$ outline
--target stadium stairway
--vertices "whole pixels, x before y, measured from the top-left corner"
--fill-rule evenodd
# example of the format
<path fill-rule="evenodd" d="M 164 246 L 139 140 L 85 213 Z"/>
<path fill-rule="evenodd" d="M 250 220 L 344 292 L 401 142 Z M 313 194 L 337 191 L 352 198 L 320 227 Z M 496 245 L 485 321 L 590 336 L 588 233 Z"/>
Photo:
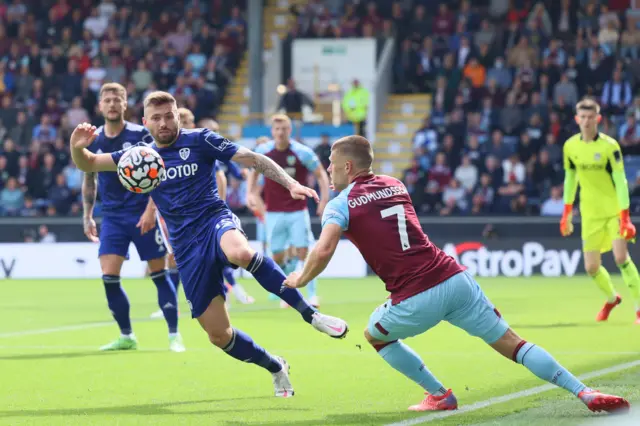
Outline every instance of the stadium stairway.
<path fill-rule="evenodd" d="M 412 143 L 414 131 L 418 130 L 425 117 L 430 113 L 431 95 L 427 94 L 391 94 L 387 101 L 386 107 L 379 122 L 374 145 L 375 159 L 375 167 L 378 172 L 401 178 L 403 172 L 410 164 L 412 157 Z"/>
<path fill-rule="evenodd" d="M 245 52 L 234 78 L 230 83 L 218 118 L 222 134 L 232 139 L 240 138 L 245 120 L 249 118 L 249 108 L 248 101 L 250 96 L 248 76 L 249 72 L 248 65 L 248 56 Z M 289 12 L 289 8 L 294 5 L 305 6 L 308 0 L 268 0 L 264 6 L 263 17 L 263 42 L 265 51 L 270 50 L 276 40 L 285 38 L 290 27 L 294 20 L 293 15 Z"/>

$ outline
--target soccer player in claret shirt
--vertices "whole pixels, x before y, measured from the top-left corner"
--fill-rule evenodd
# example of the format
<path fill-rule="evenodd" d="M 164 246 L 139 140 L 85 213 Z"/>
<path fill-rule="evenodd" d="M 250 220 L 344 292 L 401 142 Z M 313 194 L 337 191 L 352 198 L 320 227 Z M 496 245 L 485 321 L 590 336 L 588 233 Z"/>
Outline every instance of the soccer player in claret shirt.
<path fill-rule="evenodd" d="M 584 385 L 542 348 L 524 340 L 513 331 L 484 294 L 477 282 L 450 257 L 430 242 L 421 227 L 406 188 L 399 180 L 388 176 L 375 175 L 372 170 L 373 152 L 368 141 L 361 136 L 351 136 L 335 141 L 331 151 L 329 171 L 333 187 L 341 192 L 329 202 L 323 214 L 321 236 L 309 255 L 302 273 L 294 272 L 288 276 L 284 286 L 292 288 L 303 287 L 327 266 L 343 234 L 359 249 L 367 263 L 382 280 L 391 298 L 374 311 L 364 332 L 366 339 L 390 365 L 423 388 L 428 396 L 420 403 L 408 408 L 413 411 L 452 410 L 457 408 L 457 401 L 451 389 L 447 389 L 429 370 L 418 355 L 400 340 L 421 334 L 444 320 L 482 339 L 502 355 L 523 365 L 540 378 L 561 387 L 577 396 L 593 411 L 614 411 L 628 409 L 629 403 L 620 397 L 603 394 Z"/>
<path fill-rule="evenodd" d="M 270 355 L 246 334 L 231 326 L 225 303 L 225 294 L 222 270 L 224 266 L 242 267 L 251 273 L 266 290 L 277 294 L 300 313 L 303 319 L 319 331 L 336 338 L 344 337 L 348 330 L 346 321 L 318 313 L 302 297 L 299 291 L 282 287 L 286 275 L 271 259 L 253 251 L 231 212 L 217 194 L 213 172 L 216 160 L 227 162 L 231 160 L 254 169 L 287 188 L 292 198 L 318 197 L 315 191 L 300 184 L 270 159 L 235 144 L 207 129 L 181 129 L 175 97 L 165 92 L 152 92 L 144 100 L 144 123 L 155 140 L 150 146 L 165 160 L 166 178 L 150 195 L 166 223 L 185 294 L 193 317 L 197 319 L 211 342 L 233 358 L 258 365 L 272 373 L 276 397 L 288 397 L 293 395 L 293 388 L 289 379 L 288 365 L 283 358 Z M 70 142 L 72 158 L 78 167 L 85 172 L 104 171 L 116 171 L 118 163 L 125 151 L 96 155 L 85 149 L 94 138 L 94 128 L 84 122 L 74 130 Z"/>
<path fill-rule="evenodd" d="M 300 260 L 304 260 L 313 241 L 310 218 L 306 200 L 291 199 L 286 190 L 272 181 L 265 181 L 263 190 L 266 213 L 265 217 L 268 247 L 275 261 L 287 272 L 295 270 Z M 328 177 L 317 156 L 313 150 L 301 143 L 291 139 L 291 120 L 285 115 L 275 115 L 272 119 L 272 134 L 273 140 L 255 147 L 255 151 L 269 157 L 295 179 L 305 183 L 310 173 L 314 175 L 318 183 L 320 191 L 320 201 L 317 208 L 317 214 L 321 216 L 329 197 L 329 184 Z M 257 173 L 249 175 L 247 204 L 250 209 L 255 210 L 259 204 L 260 196 L 257 192 Z M 316 291 L 316 281 L 312 280 L 308 288 L 308 299 L 312 305 L 318 306 L 319 302 Z M 287 261 L 286 252 L 288 246 L 294 248 L 295 256 Z"/>
<path fill-rule="evenodd" d="M 636 324 L 640 324 L 640 277 L 637 269 L 629 255 L 627 241 L 635 239 L 636 227 L 630 222 L 629 205 L 629 193 L 620 146 L 616 140 L 598 131 L 598 124 L 601 119 L 599 105 L 590 98 L 577 103 L 575 119 L 580 128 L 580 133 L 573 136 L 565 142 L 563 150 L 565 175 L 564 190 L 565 209 L 560 224 L 561 235 L 568 236 L 573 232 L 572 217 L 573 206 L 578 186 L 580 186 L 580 212 L 582 220 L 581 232 L 582 236 L 585 268 L 587 272 L 607 297 L 607 301 L 596 317 L 596 321 L 606 321 L 614 307 L 621 303 L 621 298 L 616 292 L 609 274 L 601 264 L 601 254 L 613 250 L 614 258 L 636 304 Z"/>
<path fill-rule="evenodd" d="M 137 340 L 132 330 L 129 300 L 120 282 L 120 272 L 124 261 L 128 256 L 128 252 L 131 241 L 135 245 L 141 260 L 148 262 L 151 277 L 157 288 L 159 305 L 169 329 L 170 351 L 181 352 L 185 350 L 178 328 L 177 298 L 175 288 L 165 269 L 165 256 L 167 252 L 157 227 L 154 211 L 147 207 L 149 196 L 130 193 L 124 188 L 115 173 L 97 173 L 90 171 L 85 174 L 82 190 L 84 210 L 83 220 L 85 233 L 91 241 L 100 242 L 99 255 L 105 290 L 109 308 L 120 329 L 121 336 L 110 344 L 103 346 L 100 350 L 128 350 L 137 348 Z M 96 134 L 88 150 L 93 153 L 110 153 L 119 151 L 140 143 L 150 143 L 154 140 L 144 127 L 124 120 L 127 103 L 126 89 L 118 83 L 108 83 L 102 86 L 99 95 L 99 108 L 105 120 L 105 125 L 96 130 Z M 96 198 L 97 191 L 102 201 L 103 219 L 99 238 L 93 215 L 93 210 Z"/>

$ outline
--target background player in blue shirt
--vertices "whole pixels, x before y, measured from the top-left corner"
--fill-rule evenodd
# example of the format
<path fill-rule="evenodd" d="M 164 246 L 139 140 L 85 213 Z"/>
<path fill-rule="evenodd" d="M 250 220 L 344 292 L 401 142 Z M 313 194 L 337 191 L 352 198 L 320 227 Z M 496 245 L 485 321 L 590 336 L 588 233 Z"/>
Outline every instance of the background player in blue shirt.
<path fill-rule="evenodd" d="M 129 245 L 133 242 L 141 259 L 148 262 L 151 277 L 157 288 L 159 305 L 167 322 L 169 330 L 170 350 L 177 352 L 185 351 L 177 326 L 178 320 L 176 291 L 165 270 L 165 260 L 166 250 L 156 224 L 155 214 L 153 208 L 147 208 L 149 197 L 131 193 L 122 186 L 116 174 L 110 173 L 99 173 L 89 172 L 85 176 L 82 189 L 84 210 L 83 222 L 85 234 L 91 241 L 100 242 L 99 254 L 108 305 L 120 329 L 121 335 L 117 340 L 101 348 L 101 350 L 116 350 L 137 349 L 137 341 L 131 327 L 129 300 L 120 282 L 120 273 L 123 262 L 128 256 Z M 127 93 L 124 87 L 116 83 L 109 83 L 102 86 L 100 92 L 99 108 L 105 120 L 105 125 L 96 130 L 96 134 L 88 150 L 94 153 L 109 153 L 125 150 L 139 143 L 152 143 L 153 139 L 148 131 L 142 126 L 124 121 L 124 115 L 127 104 Z M 96 184 L 102 203 L 103 220 L 99 239 L 95 222 L 92 217 L 96 198 Z"/>
<path fill-rule="evenodd" d="M 253 250 L 228 207 L 218 196 L 212 173 L 216 159 L 225 162 L 233 160 L 247 167 L 251 167 L 288 189 L 292 198 L 318 197 L 315 191 L 301 185 L 270 159 L 239 146 L 206 129 L 181 130 L 175 98 L 166 92 L 152 92 L 144 101 L 145 114 L 144 122 L 156 142 L 150 146 L 162 156 L 166 169 L 165 179 L 150 195 L 166 223 L 185 293 L 193 317 L 197 319 L 212 343 L 234 358 L 259 365 L 272 373 L 276 396 L 284 397 L 293 396 L 293 389 L 289 380 L 287 363 L 281 358 L 270 355 L 247 335 L 231 326 L 225 303 L 222 270 L 224 266 L 242 267 L 250 272 L 265 289 L 278 295 L 302 315 L 303 319 L 319 331 L 337 338 L 344 337 L 348 330 L 346 321 L 319 313 L 306 302 L 297 290 L 283 288 L 285 277 L 281 269 L 270 259 Z M 110 154 L 95 155 L 85 149 L 95 137 L 93 127 L 84 122 L 74 130 L 70 142 L 72 158 L 80 169 L 87 172 L 100 171 L 116 171 L 118 162 L 125 151 Z"/>

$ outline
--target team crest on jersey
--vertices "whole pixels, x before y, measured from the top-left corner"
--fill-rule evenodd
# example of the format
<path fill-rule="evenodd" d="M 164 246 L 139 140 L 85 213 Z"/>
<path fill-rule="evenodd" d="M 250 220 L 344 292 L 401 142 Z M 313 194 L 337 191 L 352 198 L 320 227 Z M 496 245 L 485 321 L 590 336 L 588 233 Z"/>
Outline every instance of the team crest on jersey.
<path fill-rule="evenodd" d="M 180 159 L 185 160 L 189 157 L 190 153 L 190 149 L 188 148 L 183 148 L 179 150 Z"/>
<path fill-rule="evenodd" d="M 599 153 L 595 153 L 594 156 L 594 160 L 596 161 L 600 161 L 601 159 L 601 154 Z"/>
<path fill-rule="evenodd" d="M 291 166 L 295 165 L 296 161 L 296 157 L 292 155 L 291 155 L 287 157 L 287 163 L 290 167 Z"/>
<path fill-rule="evenodd" d="M 124 142 L 123 145 L 123 149 L 126 150 L 130 149 L 132 146 L 133 145 L 129 142 Z"/>

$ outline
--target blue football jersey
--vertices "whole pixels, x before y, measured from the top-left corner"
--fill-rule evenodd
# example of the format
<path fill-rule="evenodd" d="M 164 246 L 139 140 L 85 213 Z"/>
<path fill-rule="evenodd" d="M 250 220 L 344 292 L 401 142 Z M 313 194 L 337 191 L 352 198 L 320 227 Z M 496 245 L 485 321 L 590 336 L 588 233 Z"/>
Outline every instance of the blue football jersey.
<path fill-rule="evenodd" d="M 227 208 L 225 203 L 219 198 L 214 173 L 216 160 L 227 163 L 240 147 L 208 129 L 181 129 L 177 141 L 168 147 L 159 147 L 154 143 L 149 146 L 157 151 L 164 160 L 166 171 L 165 178 L 159 186 L 151 192 L 151 196 L 167 225 L 171 244 L 177 251 L 183 249 L 197 236 L 202 234 L 203 228 L 209 224 L 208 219 L 218 212 Z M 125 151 L 112 153 L 113 160 L 117 163 Z"/>
<path fill-rule="evenodd" d="M 120 182 L 116 173 L 106 172 L 100 172 L 98 175 L 98 193 L 102 203 L 102 207 L 103 215 L 107 216 L 118 215 L 141 215 L 148 203 L 148 196 L 141 196 L 128 191 Z M 125 122 L 125 126 L 121 133 L 114 138 L 110 138 L 105 135 L 103 126 L 97 129 L 98 136 L 88 148 L 88 150 L 94 153 L 112 153 L 126 150 L 133 146 L 141 143 L 150 144 L 153 142 L 153 138 L 145 127 L 129 122 Z"/>

